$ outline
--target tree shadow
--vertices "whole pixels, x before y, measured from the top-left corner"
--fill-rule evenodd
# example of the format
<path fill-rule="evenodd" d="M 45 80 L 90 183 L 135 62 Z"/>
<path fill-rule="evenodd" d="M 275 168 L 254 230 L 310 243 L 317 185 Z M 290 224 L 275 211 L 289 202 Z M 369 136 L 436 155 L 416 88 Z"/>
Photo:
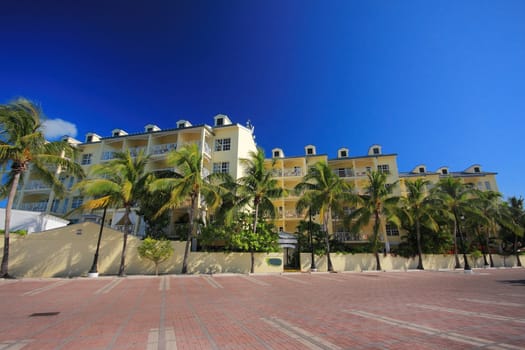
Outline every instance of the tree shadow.
<path fill-rule="evenodd" d="M 523 280 L 505 280 L 499 281 L 497 282 L 513 285 L 518 285 L 525 286 L 525 279 L 521 279 Z"/>

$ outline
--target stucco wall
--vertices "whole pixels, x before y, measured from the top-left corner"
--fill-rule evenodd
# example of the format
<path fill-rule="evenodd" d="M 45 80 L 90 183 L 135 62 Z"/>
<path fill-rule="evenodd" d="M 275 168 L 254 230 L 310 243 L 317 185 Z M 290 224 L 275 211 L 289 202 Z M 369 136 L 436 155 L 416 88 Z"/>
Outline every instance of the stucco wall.
<path fill-rule="evenodd" d="M 9 272 L 16 277 L 73 277 L 87 275 L 92 263 L 100 226 L 93 223 L 81 223 L 21 237 L 13 234 L 11 238 Z M 205 273 L 249 273 L 250 253 L 218 253 L 190 252 L 187 271 L 194 274 Z M 104 229 L 99 257 L 98 270 L 100 274 L 113 275 L 118 273 L 122 246 L 122 233 L 109 228 Z M 371 254 L 331 254 L 335 271 L 375 271 L 375 257 Z M 140 245 L 140 239 L 129 235 L 127 255 L 126 273 L 130 275 L 139 274 L 154 274 L 154 265 L 150 262 L 139 258 L 136 248 Z M 255 273 L 279 273 L 283 271 L 282 261 L 283 253 L 256 253 L 255 258 Z M 160 265 L 159 273 L 179 274 L 181 270 L 185 242 L 172 242 L 175 252 L 169 260 Z M 408 259 L 380 254 L 382 270 L 401 270 L 416 269 L 417 259 Z M 454 257 L 450 255 L 424 255 L 425 270 L 454 269 Z M 505 257 L 494 254 L 493 259 L 496 267 L 511 267 L 517 264 L 514 256 Z M 310 253 L 301 253 L 301 271 L 310 271 Z M 316 256 L 317 271 L 327 271 L 327 265 L 325 256 Z M 483 258 L 476 259 L 468 258 L 472 267 L 483 267 Z M 0 239 L 0 249 L 3 248 L 3 239 Z"/>
<path fill-rule="evenodd" d="M 73 277 L 86 275 L 91 268 L 100 226 L 93 223 L 82 223 L 22 237 L 15 235 L 11 235 L 9 270 L 12 275 L 20 277 Z M 189 273 L 249 273 L 250 263 L 250 253 L 213 253 L 191 252 L 189 257 L 188 266 Z M 105 227 L 103 233 L 98 263 L 98 273 L 103 274 L 118 274 L 122 247 L 122 233 Z M 137 248 L 141 242 L 138 238 L 129 235 L 126 262 L 126 273 L 130 275 L 137 274 L 154 274 L 154 266 L 150 261 L 141 259 L 137 253 Z M 182 264 L 185 242 L 172 242 L 175 252 L 171 258 L 160 265 L 159 273 L 180 273 Z M 273 253 L 269 254 L 257 253 L 255 257 L 255 273 L 275 273 L 282 272 L 282 263 L 278 266 L 268 264 L 268 259 L 275 258 L 282 260 L 282 253 Z M 3 239 L 0 239 L 0 248 L 3 248 Z"/>
<path fill-rule="evenodd" d="M 352 271 L 356 272 L 376 270 L 376 260 L 373 254 L 340 254 L 332 253 L 331 256 L 332 263 L 335 271 Z M 408 259 L 404 257 L 380 254 L 380 259 L 382 270 L 388 271 L 393 270 L 403 270 L 416 269 L 418 262 L 417 257 Z M 427 254 L 423 256 L 423 264 L 425 269 L 429 270 L 450 269 L 454 269 L 455 263 L 454 255 L 431 254 Z M 517 263 L 515 256 L 507 256 L 493 255 L 494 267 L 515 267 Z M 310 271 L 311 261 L 311 253 L 301 253 L 301 271 Z M 327 261 L 326 256 L 316 256 L 315 261 L 318 271 L 327 271 Z M 482 257 L 475 259 L 468 255 L 470 267 L 475 268 L 480 268 L 484 267 L 484 262 Z M 460 254 L 459 259 L 462 267 L 463 265 L 463 258 Z"/>

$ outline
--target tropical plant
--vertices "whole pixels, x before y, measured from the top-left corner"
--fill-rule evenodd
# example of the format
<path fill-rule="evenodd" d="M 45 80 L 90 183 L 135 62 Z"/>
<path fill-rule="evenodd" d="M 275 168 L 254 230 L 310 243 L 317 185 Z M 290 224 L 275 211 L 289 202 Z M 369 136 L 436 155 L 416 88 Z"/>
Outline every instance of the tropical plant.
<path fill-rule="evenodd" d="M 494 266 L 491 249 L 490 250 L 491 242 L 496 238 L 499 227 L 505 227 L 511 230 L 514 229 L 511 214 L 509 208 L 501 199 L 501 194 L 494 191 L 479 191 L 477 194 L 478 199 L 474 204 L 479 210 L 478 214 L 473 221 L 473 230 L 478 233 L 478 238 L 480 242 L 480 246 L 484 261 L 485 266 Z M 489 260 L 487 260 L 487 255 L 489 256 Z"/>
<path fill-rule="evenodd" d="M 467 256 L 467 238 L 465 232 L 461 229 L 460 218 L 464 219 L 468 216 L 479 216 L 479 211 L 474 204 L 475 192 L 472 187 L 463 183 L 461 180 L 449 176 L 441 179 L 433 189 L 431 195 L 435 204 L 446 218 L 449 223 L 451 223 L 454 234 L 454 252 L 456 259 L 456 268 L 460 267 L 457 255 L 457 248 L 456 237 L 459 236 L 461 248 L 464 260 L 464 270 L 471 270 Z"/>
<path fill-rule="evenodd" d="M 170 241 L 166 240 L 157 240 L 151 237 L 146 237 L 142 242 L 137 248 L 140 257 L 151 261 L 155 266 L 155 275 L 158 275 L 159 265 L 163 262 L 170 258 L 174 254 L 174 249 Z"/>
<path fill-rule="evenodd" d="M 125 267 L 128 236 L 130 232 L 131 222 L 130 215 L 133 207 L 138 207 L 143 194 L 148 184 L 151 180 L 151 174 L 147 172 L 147 164 L 149 160 L 149 156 L 145 155 L 144 151 L 140 151 L 134 158 L 128 150 L 124 152 L 116 152 L 113 159 L 107 162 L 94 165 L 91 169 L 90 173 L 90 177 L 76 184 L 72 190 L 79 190 L 83 195 L 93 198 L 81 205 L 80 210 L 93 210 L 111 207 L 118 208 L 124 208 L 125 211 L 121 221 L 124 227 L 122 252 L 118 275 L 125 276 Z"/>
<path fill-rule="evenodd" d="M 396 184 L 387 184 L 387 174 L 379 171 L 372 171 L 367 173 L 368 183 L 364 194 L 359 194 L 359 207 L 348 215 L 347 220 L 350 224 L 350 228 L 352 232 L 357 233 L 363 227 L 373 222 L 373 234 L 371 238 L 371 245 L 372 251 L 376 258 L 376 270 L 381 270 L 380 260 L 378 251 L 379 249 L 379 235 L 383 218 L 386 222 L 390 222 L 399 226 L 399 219 L 396 215 L 397 205 L 399 201 L 398 197 L 392 195 L 393 186 Z M 385 251 L 389 250 L 387 237 L 385 232 L 383 237 L 385 241 Z"/>
<path fill-rule="evenodd" d="M 181 273 L 187 273 L 188 265 L 188 260 L 192 239 L 197 236 L 197 225 L 200 220 L 201 212 L 199 211 L 202 196 L 210 211 L 214 209 L 221 203 L 221 199 L 215 185 L 211 182 L 209 178 L 205 178 L 202 173 L 202 156 L 197 144 L 193 143 L 185 146 L 168 154 L 167 159 L 167 164 L 175 167 L 176 177 L 157 179 L 151 183 L 149 188 L 151 192 L 162 191 L 170 194 L 168 199 L 160 208 L 156 216 L 162 215 L 166 210 L 188 206 L 189 228 L 187 232 L 185 250 L 182 266 Z"/>
<path fill-rule="evenodd" d="M 520 237 L 522 238 L 524 236 L 525 226 L 525 220 L 524 199 L 521 197 L 518 198 L 513 196 L 508 199 L 508 206 L 513 225 L 513 229 L 505 226 L 505 231 L 512 234 L 513 238 L 512 247 L 513 252 L 516 256 L 517 266 L 522 266 L 520 258 L 520 250 L 521 246 Z"/>
<path fill-rule="evenodd" d="M 419 178 L 413 181 L 405 180 L 405 184 L 408 193 L 407 196 L 400 199 L 400 217 L 407 221 L 409 226 L 415 228 L 418 259 L 417 269 L 423 270 L 424 269 L 422 257 L 421 230 L 422 226 L 426 227 L 432 231 L 437 231 L 438 225 L 433 216 L 435 211 L 427 194 L 426 187 L 430 182 L 421 178 Z"/>
<path fill-rule="evenodd" d="M 59 180 L 57 174 L 61 173 L 75 176 L 79 178 L 83 177 L 83 172 L 81 167 L 73 161 L 76 153 L 76 149 L 65 141 L 58 141 L 50 142 L 45 139 L 41 123 L 44 118 L 41 108 L 27 99 L 21 98 L 6 105 L 0 105 L 0 164 L 6 168 L 10 168 L 5 186 L 6 193 L 8 190 L 5 220 L 4 247 L 0 275 L 4 278 L 11 277 L 8 270 L 10 235 L 10 224 L 14 200 L 18 186 L 23 180 L 23 175 L 31 168 L 31 173 L 46 183 L 51 185 L 55 196 L 60 197 L 64 195 L 65 189 L 63 185 Z"/>
<path fill-rule="evenodd" d="M 239 186 L 238 193 L 241 199 L 240 203 L 251 204 L 253 211 L 253 218 L 252 227 L 253 235 L 257 235 L 258 222 L 261 217 L 275 217 L 275 208 L 271 200 L 282 197 L 287 192 L 279 186 L 277 180 L 273 178 L 272 171 L 276 161 L 274 159 L 270 165 L 270 170 L 265 167 L 265 156 L 263 148 L 258 148 L 256 152 L 252 151 L 249 154 L 251 158 L 245 159 L 241 159 L 241 163 L 244 167 L 245 171 L 245 175 L 238 179 Z M 255 260 L 253 248 L 250 252 L 251 257 L 250 272 L 253 273 Z"/>
<path fill-rule="evenodd" d="M 301 213 L 306 210 L 319 213 L 323 228 L 325 245 L 328 267 L 328 271 L 333 271 L 333 266 L 330 255 L 330 244 L 329 221 L 332 217 L 332 213 L 341 212 L 345 206 L 356 203 L 357 197 L 353 192 L 353 188 L 351 184 L 345 181 L 335 174 L 326 162 L 319 162 L 312 166 L 299 184 L 295 188 L 296 192 L 302 195 L 296 205 L 296 212 Z"/>

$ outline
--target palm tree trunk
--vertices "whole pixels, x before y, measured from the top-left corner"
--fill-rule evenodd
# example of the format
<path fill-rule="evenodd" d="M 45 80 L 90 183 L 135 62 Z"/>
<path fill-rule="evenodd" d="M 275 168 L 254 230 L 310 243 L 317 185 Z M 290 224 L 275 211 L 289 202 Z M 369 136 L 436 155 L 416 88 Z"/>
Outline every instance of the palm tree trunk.
<path fill-rule="evenodd" d="M 130 218 L 129 217 L 130 211 L 131 211 L 129 206 L 126 206 L 125 217 L 126 217 L 125 222 L 124 228 L 123 245 L 119 270 L 118 276 L 121 277 L 125 277 L 125 265 L 127 249 L 127 243 L 129 231 Z"/>
<path fill-rule="evenodd" d="M 481 230 L 478 230 L 478 235 L 481 248 L 485 267 L 489 266 L 489 263 L 487 259 L 487 254 L 488 246 L 485 246 L 485 243 L 489 241 L 488 240 L 487 235 L 485 235 L 485 242 L 483 242 L 483 240 L 481 234 Z"/>
<path fill-rule="evenodd" d="M 323 219 L 324 223 L 323 223 L 325 234 L 326 256 L 327 254 L 327 268 L 328 272 L 332 272 L 334 271 L 333 266 L 331 259 L 330 250 L 329 236 L 328 229 L 328 218 L 331 217 L 330 209 L 326 215 L 325 215 Z"/>
<path fill-rule="evenodd" d="M 374 254 L 376 258 L 376 268 L 377 272 L 382 270 L 378 251 L 378 239 L 380 220 L 379 214 L 376 210 L 375 214 L 375 218 L 373 230 L 374 230 L 373 245 Z"/>
<path fill-rule="evenodd" d="M 459 225 L 458 221 L 458 217 L 456 212 L 454 212 L 454 215 L 457 228 L 457 232 L 459 233 L 460 243 L 464 260 L 464 270 L 467 271 L 471 270 L 466 253 L 466 243 Z"/>
<path fill-rule="evenodd" d="M 182 274 L 186 274 L 188 269 L 188 262 L 191 245 L 191 241 L 193 237 L 194 227 L 194 217 L 196 202 L 196 197 L 195 199 L 192 195 L 191 201 L 191 205 L 189 213 L 190 228 L 188 232 L 184 255 L 183 260 L 181 272 Z"/>
<path fill-rule="evenodd" d="M 14 176 L 12 185 L 9 193 L 8 200 L 5 210 L 5 224 L 4 241 L 3 256 L 1 264 L 1 271 L 0 273 L 2 278 L 12 278 L 8 272 L 9 251 L 10 243 L 10 225 L 12 208 L 14 201 L 15 196 L 21 174 L 20 172 L 16 172 Z"/>
<path fill-rule="evenodd" d="M 514 234 L 515 238 L 514 245 L 514 249 L 516 257 L 517 262 L 517 266 L 520 267 L 522 266 L 519 254 L 520 252 L 519 253 L 517 245 L 518 243 L 518 235 Z"/>
<path fill-rule="evenodd" d="M 254 204 L 255 210 L 254 217 L 253 230 L 254 236 L 256 235 L 257 231 L 258 211 L 259 203 L 255 199 L 255 206 Z M 250 245 L 250 273 L 254 273 L 255 258 L 254 249 L 252 245 Z"/>
<path fill-rule="evenodd" d="M 420 223 L 418 219 L 416 222 L 416 235 L 418 254 L 418 262 L 417 269 L 422 270 L 424 270 L 422 258 L 421 236 L 420 227 Z"/>
<path fill-rule="evenodd" d="M 455 220 L 454 223 L 454 248 L 455 264 L 455 268 L 457 269 L 461 268 L 461 266 L 458 255 L 457 244 L 457 225 Z"/>

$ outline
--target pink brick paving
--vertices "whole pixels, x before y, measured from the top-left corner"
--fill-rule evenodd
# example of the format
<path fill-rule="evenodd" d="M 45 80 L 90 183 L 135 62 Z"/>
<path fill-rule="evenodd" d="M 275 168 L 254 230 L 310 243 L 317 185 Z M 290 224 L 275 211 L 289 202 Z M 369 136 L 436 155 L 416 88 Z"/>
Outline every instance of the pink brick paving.
<path fill-rule="evenodd" d="M 166 350 L 197 349 L 478 349 L 525 349 L 525 269 L 486 269 L 468 275 L 458 271 L 437 272 L 425 271 L 413 272 L 261 275 L 167 276 L 133 276 L 122 279 L 114 277 L 67 279 L 23 279 L 12 281 L 0 280 L 0 299 L 2 303 L 0 322 L 0 350 L 57 349 L 119 350 L 124 349 Z"/>

